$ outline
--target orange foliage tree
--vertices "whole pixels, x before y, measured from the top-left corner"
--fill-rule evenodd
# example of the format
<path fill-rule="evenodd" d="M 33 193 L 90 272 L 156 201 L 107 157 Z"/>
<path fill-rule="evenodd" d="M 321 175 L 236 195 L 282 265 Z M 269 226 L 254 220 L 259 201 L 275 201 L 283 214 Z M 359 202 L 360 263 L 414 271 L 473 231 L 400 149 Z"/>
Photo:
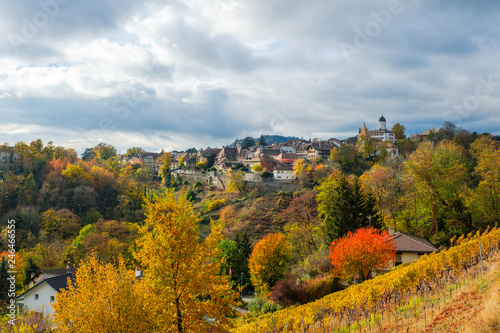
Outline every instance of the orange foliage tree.
<path fill-rule="evenodd" d="M 364 280 L 369 279 L 373 270 L 387 268 L 388 264 L 395 258 L 396 248 L 395 242 L 387 231 L 382 231 L 372 228 L 360 228 L 354 233 L 350 232 L 344 237 L 334 241 L 330 246 L 330 252 L 329 257 L 334 268 L 336 274 L 343 278 L 349 278 L 358 275 Z"/>
<path fill-rule="evenodd" d="M 265 293 L 269 291 L 278 281 L 284 277 L 291 257 L 291 247 L 283 234 L 279 233 L 269 234 L 258 242 L 254 247 L 249 259 L 249 267 L 251 276 L 251 280 L 254 286 L 260 291 Z"/>

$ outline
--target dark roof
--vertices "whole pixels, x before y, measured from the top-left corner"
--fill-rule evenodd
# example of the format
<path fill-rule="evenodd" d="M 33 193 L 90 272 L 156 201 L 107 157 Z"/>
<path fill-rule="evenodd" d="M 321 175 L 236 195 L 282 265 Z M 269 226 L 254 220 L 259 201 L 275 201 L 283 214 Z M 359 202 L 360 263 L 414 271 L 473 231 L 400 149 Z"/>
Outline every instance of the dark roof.
<path fill-rule="evenodd" d="M 379 121 L 384 121 L 385 123 L 386 120 L 384 116 L 382 115 L 379 119 L 378 121 L 381 122 Z"/>
<path fill-rule="evenodd" d="M 61 275 L 45 279 L 41 281 L 31 288 L 25 291 L 16 297 L 18 298 L 25 294 L 29 292 L 46 282 L 47 283 L 58 292 L 63 289 L 67 288 L 68 284 L 68 279 L 69 277 L 72 281 L 74 279 L 75 273 L 71 272 L 72 273 L 68 273 Z"/>
<path fill-rule="evenodd" d="M 54 288 L 57 292 L 68 287 L 68 278 L 73 279 L 74 279 L 74 273 L 68 273 L 66 274 L 46 279 L 45 281 Z"/>
<path fill-rule="evenodd" d="M 68 271 L 68 268 L 61 268 L 49 270 L 41 270 L 37 269 L 34 276 L 25 281 L 26 285 L 37 277 L 41 275 L 47 275 L 52 277 L 66 274 L 69 272 L 75 272 L 77 268 L 73 267 L 70 267 Z"/>
<path fill-rule="evenodd" d="M 415 236 L 398 231 L 393 234 L 393 238 L 396 242 L 396 247 L 397 245 L 396 252 L 404 252 L 425 253 L 431 253 L 439 250 L 430 243 L 430 242 L 423 238 Z"/>

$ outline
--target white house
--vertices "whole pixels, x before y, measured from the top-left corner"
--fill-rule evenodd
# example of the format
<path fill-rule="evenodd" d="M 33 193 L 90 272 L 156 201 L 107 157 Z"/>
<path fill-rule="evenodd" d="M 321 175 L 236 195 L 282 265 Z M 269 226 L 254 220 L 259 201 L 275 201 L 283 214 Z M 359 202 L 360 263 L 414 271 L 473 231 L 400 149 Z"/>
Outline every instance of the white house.
<path fill-rule="evenodd" d="M 296 179 L 296 176 L 293 170 L 293 166 L 281 166 L 277 165 L 273 172 L 274 173 L 274 177 L 277 181 L 284 180 L 292 180 Z"/>
<path fill-rule="evenodd" d="M 45 315 L 54 315 L 54 310 L 52 305 L 58 292 L 68 286 L 68 278 L 73 278 L 74 274 L 72 273 L 69 273 L 45 279 L 23 293 L 17 296 L 18 305 L 35 312 L 43 313 Z"/>

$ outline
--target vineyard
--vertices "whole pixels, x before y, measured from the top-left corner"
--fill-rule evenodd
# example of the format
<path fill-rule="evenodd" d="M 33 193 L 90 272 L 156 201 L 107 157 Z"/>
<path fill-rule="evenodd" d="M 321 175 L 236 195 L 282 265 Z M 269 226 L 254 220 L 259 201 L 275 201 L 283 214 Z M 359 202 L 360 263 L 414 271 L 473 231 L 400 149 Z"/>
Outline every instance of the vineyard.
<path fill-rule="evenodd" d="M 481 233 L 471 234 L 452 241 L 455 246 L 441 252 L 423 256 L 413 263 L 397 266 L 387 273 L 341 291 L 329 295 L 317 301 L 300 306 L 293 307 L 255 318 L 242 320 L 234 330 L 236 332 L 375 332 L 390 331 L 399 332 L 408 331 L 413 323 L 415 331 L 425 330 L 434 314 L 444 302 L 449 301 L 460 288 L 480 279 L 490 268 L 490 260 L 500 250 L 500 229 L 496 227 Z"/>

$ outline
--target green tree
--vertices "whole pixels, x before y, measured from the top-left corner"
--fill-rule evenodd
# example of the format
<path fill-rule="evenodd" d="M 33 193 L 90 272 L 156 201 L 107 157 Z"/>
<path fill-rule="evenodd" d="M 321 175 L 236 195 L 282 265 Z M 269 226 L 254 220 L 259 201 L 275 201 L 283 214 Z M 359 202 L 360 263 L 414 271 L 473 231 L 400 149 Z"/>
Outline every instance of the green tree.
<path fill-rule="evenodd" d="M 355 177 L 349 178 L 339 170 L 335 170 L 323 183 L 316 188 L 317 194 L 318 209 L 319 217 L 323 219 L 323 225 L 325 234 L 326 242 L 330 243 L 335 239 L 345 236 L 349 232 L 353 232 L 362 227 L 373 226 L 377 228 L 381 227 L 380 217 L 375 207 L 376 202 L 373 196 L 369 193 L 365 193 L 362 189 L 359 179 Z"/>
<path fill-rule="evenodd" d="M 260 137 L 259 142 L 259 146 L 267 146 L 267 144 L 264 136 L 263 133 Z"/>
<path fill-rule="evenodd" d="M 160 171 L 163 185 L 167 187 L 170 187 L 172 179 L 171 170 L 172 161 L 172 157 L 170 153 L 164 153 L 162 156 L 161 160 L 162 164 Z"/>
<path fill-rule="evenodd" d="M 147 152 L 142 148 L 138 147 L 130 147 L 132 148 L 128 148 L 125 155 L 128 156 L 136 155 L 137 156 L 143 155 Z"/>
<path fill-rule="evenodd" d="M 240 231 L 235 234 L 235 241 L 238 248 L 241 252 L 246 260 L 249 258 L 251 253 L 253 249 L 253 246 L 248 233 L 247 230 L 242 230 L 244 231 Z"/>
<path fill-rule="evenodd" d="M 199 219 L 194 214 L 191 204 L 182 196 L 176 197 L 173 192 L 169 192 L 146 203 L 146 220 L 137 244 L 136 259 L 145 274 L 142 283 L 145 298 L 149 300 L 149 312 L 155 323 L 163 331 L 184 332 L 193 331 L 205 331 L 210 328 L 227 329 L 231 322 L 238 295 L 231 288 L 227 276 L 219 274 L 220 265 L 217 259 L 221 253 L 218 245 L 223 238 L 222 225 L 217 223 L 211 223 L 211 232 L 204 240 L 200 242 Z M 206 317 L 213 319 L 211 324 L 207 322 Z"/>
<path fill-rule="evenodd" d="M 219 243 L 218 248 L 222 251 L 218 259 L 220 262 L 220 269 L 219 273 L 224 274 L 229 276 L 233 288 L 235 288 L 241 284 L 244 285 L 250 285 L 250 276 L 247 258 L 245 258 L 244 254 L 241 252 L 236 243 L 228 239 L 224 239 Z"/>
<path fill-rule="evenodd" d="M 26 282 L 31 279 L 31 275 L 36 273 L 39 269 L 39 268 L 35 263 L 32 256 L 29 256 L 24 265 L 23 272 L 24 282 Z M 1 272 L 1 267 L 0 270 Z"/>
<path fill-rule="evenodd" d="M 113 145 L 102 143 L 100 143 L 94 147 L 93 150 L 99 160 L 105 161 L 112 157 L 116 156 L 117 152 L 115 147 Z"/>
<path fill-rule="evenodd" d="M 80 220 L 77 215 L 66 209 L 56 210 L 50 209 L 43 213 L 43 219 L 42 224 L 43 230 L 47 232 L 50 235 L 56 235 L 62 239 L 67 239 L 74 236 L 78 233 L 80 226 Z"/>
<path fill-rule="evenodd" d="M 255 145 L 255 139 L 254 139 L 251 137 L 247 137 L 242 141 L 241 145 L 242 149 L 247 149 Z"/>

